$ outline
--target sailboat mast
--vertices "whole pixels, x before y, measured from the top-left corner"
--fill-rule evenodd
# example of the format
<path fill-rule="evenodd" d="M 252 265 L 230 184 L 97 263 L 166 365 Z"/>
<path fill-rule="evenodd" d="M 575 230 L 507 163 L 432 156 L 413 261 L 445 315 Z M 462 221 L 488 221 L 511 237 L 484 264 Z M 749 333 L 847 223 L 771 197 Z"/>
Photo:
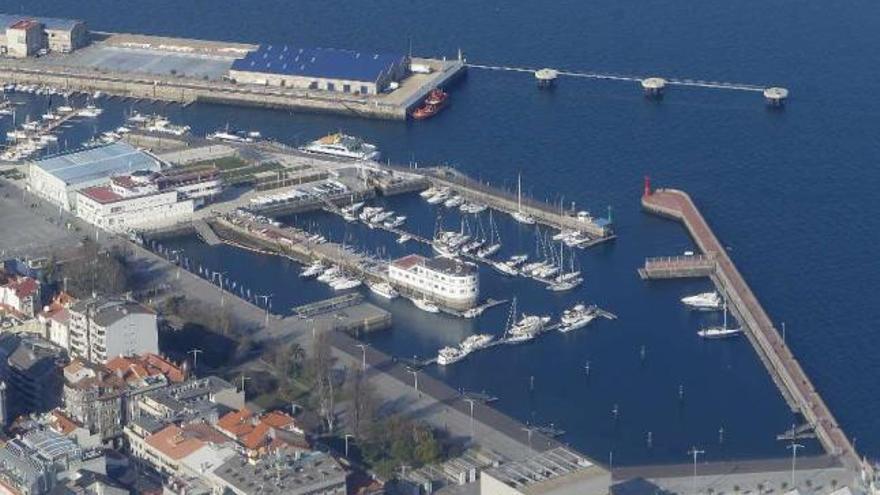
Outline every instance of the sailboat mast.
<path fill-rule="evenodd" d="M 521 173 L 519 173 L 518 176 L 518 212 L 521 212 Z"/>

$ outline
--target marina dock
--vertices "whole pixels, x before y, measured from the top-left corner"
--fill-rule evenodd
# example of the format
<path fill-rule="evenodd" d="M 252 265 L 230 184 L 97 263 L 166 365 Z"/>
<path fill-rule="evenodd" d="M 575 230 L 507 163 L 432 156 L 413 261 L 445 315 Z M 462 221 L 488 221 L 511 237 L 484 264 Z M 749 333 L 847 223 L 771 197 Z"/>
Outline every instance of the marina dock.
<path fill-rule="evenodd" d="M 651 190 L 647 186 L 641 202 L 645 211 L 682 222 L 705 257 L 703 261 L 714 260 L 714 270 L 698 262 L 697 258 L 685 269 L 677 271 L 689 277 L 698 269 L 705 270 L 730 305 L 730 309 L 739 321 L 752 344 L 785 397 L 796 411 L 800 413 L 812 427 L 822 445 L 829 454 L 838 458 L 848 468 L 857 472 L 870 467 L 864 466 L 852 442 L 847 436 L 787 345 L 773 323 L 688 194 L 680 190 L 668 189 Z M 656 262 L 649 260 L 644 269 L 645 273 L 672 273 L 677 270 L 654 270 Z"/>
<path fill-rule="evenodd" d="M 520 201 L 515 194 L 482 182 L 477 181 L 458 171 L 447 167 L 405 169 L 406 172 L 421 175 L 435 187 L 447 187 L 469 200 L 485 204 L 493 209 L 510 214 L 520 209 L 534 218 L 537 223 L 560 230 L 572 230 L 591 236 L 592 240 L 591 245 L 611 240 L 615 238 L 610 220 L 606 218 L 592 217 L 588 219 L 579 218 L 575 215 L 562 211 L 554 205 L 523 196 Z"/>

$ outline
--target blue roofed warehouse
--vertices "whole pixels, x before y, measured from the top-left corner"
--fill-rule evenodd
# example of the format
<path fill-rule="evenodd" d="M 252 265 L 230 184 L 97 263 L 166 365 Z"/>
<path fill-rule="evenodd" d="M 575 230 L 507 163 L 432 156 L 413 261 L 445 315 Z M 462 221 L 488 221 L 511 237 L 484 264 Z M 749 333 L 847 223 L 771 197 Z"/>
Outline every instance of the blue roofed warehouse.
<path fill-rule="evenodd" d="M 380 54 L 350 50 L 319 48 L 300 48 L 284 45 L 261 45 L 258 49 L 235 61 L 229 72 L 229 77 L 238 83 L 330 91 L 357 94 L 378 94 L 392 83 L 404 79 L 409 62 L 405 55 Z"/>

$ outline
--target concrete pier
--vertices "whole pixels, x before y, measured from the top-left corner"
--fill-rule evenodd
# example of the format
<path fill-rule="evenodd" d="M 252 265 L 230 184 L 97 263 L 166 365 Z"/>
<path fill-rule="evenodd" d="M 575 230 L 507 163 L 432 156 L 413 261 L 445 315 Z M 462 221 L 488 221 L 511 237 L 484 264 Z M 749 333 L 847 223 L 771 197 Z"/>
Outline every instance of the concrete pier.
<path fill-rule="evenodd" d="M 424 176 L 434 187 L 447 187 L 471 201 L 485 204 L 493 209 L 507 213 L 517 212 L 519 205 L 517 195 L 493 186 L 477 181 L 453 169 L 442 167 L 403 170 L 407 172 Z M 570 213 L 562 212 L 553 205 L 523 196 L 521 203 L 522 211 L 532 216 L 537 223 L 561 230 L 571 230 L 580 232 L 591 237 L 597 243 L 615 238 L 611 222 L 604 218 L 596 218 L 582 219 Z"/>
<path fill-rule="evenodd" d="M 91 45 L 71 54 L 28 59 L 0 59 L 0 82 L 54 87 L 64 91 L 92 93 L 100 91 L 108 95 L 188 104 L 202 102 L 343 114 L 376 119 L 405 120 L 431 89 L 446 86 L 467 70 L 463 60 L 452 59 L 413 58 L 413 62 L 431 68 L 429 74 L 413 74 L 401 81 L 399 87 L 391 92 L 371 95 L 315 90 L 301 90 L 288 87 L 237 84 L 224 76 L 235 58 L 257 47 L 235 43 L 101 32 Z M 131 64 L 120 64 L 117 60 L 130 60 Z M 189 64 L 181 64 L 180 59 L 190 60 Z"/>
<path fill-rule="evenodd" d="M 786 398 L 813 427 L 820 442 L 829 454 L 840 459 L 846 467 L 857 472 L 868 467 L 862 465 L 860 458 L 853 445 L 783 339 L 770 318 L 687 193 L 672 189 L 660 189 L 652 192 L 647 186 L 641 202 L 646 211 L 682 222 L 704 255 L 713 259 L 716 266 L 711 274 L 711 278 L 725 298 L 773 378 Z"/>

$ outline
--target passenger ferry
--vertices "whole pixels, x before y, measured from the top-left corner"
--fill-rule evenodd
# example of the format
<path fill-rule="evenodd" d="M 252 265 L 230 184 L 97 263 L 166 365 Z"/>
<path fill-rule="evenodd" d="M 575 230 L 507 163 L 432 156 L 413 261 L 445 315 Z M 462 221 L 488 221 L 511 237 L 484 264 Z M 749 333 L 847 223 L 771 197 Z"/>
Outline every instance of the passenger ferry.
<path fill-rule="evenodd" d="M 381 155 L 376 146 L 372 144 L 367 143 L 360 138 L 340 133 L 335 133 L 323 137 L 299 148 L 303 152 L 360 160 L 378 160 Z"/>

